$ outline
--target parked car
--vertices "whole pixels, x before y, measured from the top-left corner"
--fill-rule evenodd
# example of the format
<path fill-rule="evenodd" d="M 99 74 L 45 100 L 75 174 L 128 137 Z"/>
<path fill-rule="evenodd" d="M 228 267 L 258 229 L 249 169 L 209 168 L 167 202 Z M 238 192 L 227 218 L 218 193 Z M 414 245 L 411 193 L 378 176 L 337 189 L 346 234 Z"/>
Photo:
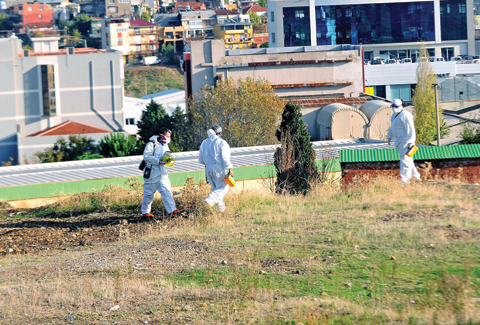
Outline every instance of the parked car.
<path fill-rule="evenodd" d="M 472 55 L 472 60 L 475 59 L 480 59 L 480 55 L 474 55 L 473 57 Z"/>
<path fill-rule="evenodd" d="M 371 64 L 370 60 L 365 60 L 364 63 L 364 65 L 371 65 Z"/>
<path fill-rule="evenodd" d="M 374 65 L 384 65 L 385 63 L 385 59 L 376 59 L 371 63 Z"/>
<path fill-rule="evenodd" d="M 401 61 L 402 65 L 404 63 L 412 63 L 412 59 L 410 58 L 403 58 Z"/>
<path fill-rule="evenodd" d="M 462 57 L 458 56 L 454 56 L 456 57 L 452 57 L 451 56 L 450 61 L 462 62 L 463 61 Z"/>
<path fill-rule="evenodd" d="M 142 61 L 143 64 L 149 66 L 147 65 L 152 65 L 161 63 L 162 60 L 157 58 L 156 56 L 150 56 L 148 57 L 144 57 Z"/>
<path fill-rule="evenodd" d="M 480 64 L 480 59 L 473 59 L 471 63 L 474 64 Z"/>
<path fill-rule="evenodd" d="M 430 57 L 430 62 L 443 62 L 446 60 L 442 57 Z"/>
<path fill-rule="evenodd" d="M 398 60 L 394 59 L 388 59 L 386 63 L 387 64 L 398 64 L 399 62 Z"/>

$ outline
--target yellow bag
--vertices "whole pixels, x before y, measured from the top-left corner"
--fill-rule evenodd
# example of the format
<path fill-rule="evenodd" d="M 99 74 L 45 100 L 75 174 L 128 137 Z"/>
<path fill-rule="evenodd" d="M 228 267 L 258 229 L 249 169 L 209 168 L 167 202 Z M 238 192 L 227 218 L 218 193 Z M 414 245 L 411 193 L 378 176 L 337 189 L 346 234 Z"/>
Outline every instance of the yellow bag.
<path fill-rule="evenodd" d="M 412 157 L 413 157 L 413 155 L 417 152 L 418 148 L 417 146 L 413 145 L 414 146 L 410 147 L 407 153 L 407 156 Z"/>
<path fill-rule="evenodd" d="M 233 176 L 232 176 L 228 174 L 224 177 L 224 178 L 226 182 L 230 187 L 234 187 L 236 185 L 236 181 L 234 180 Z"/>

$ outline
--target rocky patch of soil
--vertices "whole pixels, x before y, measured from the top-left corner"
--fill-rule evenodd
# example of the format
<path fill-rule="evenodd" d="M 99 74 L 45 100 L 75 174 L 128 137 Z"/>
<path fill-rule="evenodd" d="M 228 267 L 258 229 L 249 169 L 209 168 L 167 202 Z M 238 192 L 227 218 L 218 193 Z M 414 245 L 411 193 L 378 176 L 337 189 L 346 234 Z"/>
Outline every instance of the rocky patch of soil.
<path fill-rule="evenodd" d="M 460 208 L 446 208 L 442 209 L 426 209 L 412 210 L 401 212 L 397 212 L 385 215 L 382 219 L 383 221 L 387 222 L 395 220 L 405 220 L 430 218 L 433 219 L 445 219 L 455 217 L 461 214 L 465 210 Z"/>

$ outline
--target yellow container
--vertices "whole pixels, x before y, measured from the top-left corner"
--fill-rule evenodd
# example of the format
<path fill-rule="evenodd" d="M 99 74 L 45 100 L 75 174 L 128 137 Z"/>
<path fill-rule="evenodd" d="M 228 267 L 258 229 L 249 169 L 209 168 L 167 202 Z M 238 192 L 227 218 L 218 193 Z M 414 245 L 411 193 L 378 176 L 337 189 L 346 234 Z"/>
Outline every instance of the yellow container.
<path fill-rule="evenodd" d="M 413 155 L 417 152 L 418 148 L 418 147 L 414 145 L 410 148 L 409 149 L 407 153 L 407 156 L 412 157 L 413 157 Z"/>
<path fill-rule="evenodd" d="M 232 176 L 228 174 L 224 177 L 224 178 L 226 182 L 230 187 L 234 187 L 236 185 L 236 181 L 234 180 L 233 176 Z"/>

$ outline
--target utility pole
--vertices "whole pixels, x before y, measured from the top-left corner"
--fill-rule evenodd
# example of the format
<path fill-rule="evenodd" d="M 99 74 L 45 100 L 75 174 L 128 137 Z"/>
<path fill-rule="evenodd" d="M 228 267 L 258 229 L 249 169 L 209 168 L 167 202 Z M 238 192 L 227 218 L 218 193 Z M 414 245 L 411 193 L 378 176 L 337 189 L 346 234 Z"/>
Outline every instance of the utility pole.
<path fill-rule="evenodd" d="M 440 131 L 440 121 L 438 103 L 438 95 L 437 93 L 438 89 L 438 85 L 439 84 L 435 83 L 431 85 L 434 87 L 435 99 L 436 118 L 437 134 L 437 146 L 441 146 Z"/>

